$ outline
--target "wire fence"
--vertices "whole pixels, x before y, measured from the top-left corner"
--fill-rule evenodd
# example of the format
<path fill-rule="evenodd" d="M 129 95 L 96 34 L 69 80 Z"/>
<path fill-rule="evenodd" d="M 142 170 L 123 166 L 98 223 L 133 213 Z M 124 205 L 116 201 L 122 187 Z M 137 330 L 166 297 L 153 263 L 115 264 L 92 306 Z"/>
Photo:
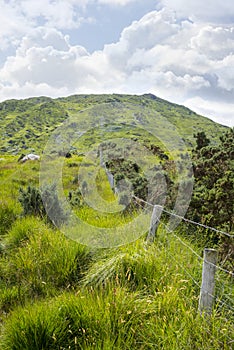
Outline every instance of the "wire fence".
<path fill-rule="evenodd" d="M 185 222 L 210 230 L 228 237 L 230 238 L 234 238 L 234 234 L 231 234 L 226 232 L 206 225 L 201 223 L 196 222 L 192 220 L 188 219 L 184 217 L 169 211 L 165 209 L 161 206 L 159 205 L 157 206 L 161 207 L 163 212 L 169 214 L 169 215 L 180 219 L 184 221 Z M 156 205 L 151 203 L 150 203 L 134 195 L 132 195 L 133 198 L 139 202 L 137 203 L 141 202 L 147 205 L 148 206 L 153 207 Z"/>
<path fill-rule="evenodd" d="M 217 264 L 214 264 L 209 262 L 209 264 L 217 269 L 216 276 L 216 286 L 214 295 L 207 292 L 207 294 L 211 296 L 215 302 L 215 304 L 218 309 L 223 308 L 234 316 L 234 273 Z M 201 268 L 204 260 L 203 256 L 193 249 L 183 238 L 176 234 L 175 230 L 171 230 L 164 222 L 161 217 L 156 218 L 164 228 L 164 231 L 166 231 L 168 236 L 168 240 L 172 238 L 189 251 L 192 255 L 196 257 Z M 188 219 L 167 210 L 161 206 L 157 206 L 161 208 L 162 213 L 178 218 L 186 223 L 209 230 L 213 231 L 231 239 L 233 239 L 234 235 L 217 229 Z M 193 282 L 195 286 L 200 288 L 201 284 L 201 278 L 196 279 L 186 267 L 179 263 L 173 255 L 168 252 L 170 259 L 174 260 L 177 264 L 186 274 Z M 152 211 L 155 205 L 144 200 L 132 194 L 132 197 L 136 204 L 142 208 L 143 210 L 147 207 L 151 207 Z"/>
<path fill-rule="evenodd" d="M 172 241 L 172 239 L 185 248 L 192 256 L 196 257 L 199 270 L 200 271 L 199 275 L 194 276 L 192 271 L 178 261 L 178 257 L 173 256 L 168 248 L 169 258 L 175 261 L 178 266 L 179 266 L 180 270 L 184 272 L 192 282 L 196 288 L 197 292 L 200 291 L 200 299 L 202 292 L 202 282 L 201 273 L 205 260 L 203 256 L 193 249 L 189 243 L 185 242 L 186 241 L 167 225 L 164 222 L 161 217 L 163 213 L 179 220 L 184 223 L 205 229 L 216 233 L 230 239 L 234 239 L 234 234 L 226 232 L 210 226 L 188 219 L 183 216 L 179 215 L 164 208 L 163 206 L 154 204 L 144 200 L 136 196 L 132 192 L 131 196 L 133 201 L 143 210 L 152 210 L 151 226 L 157 223 L 156 228 L 160 223 L 163 227 L 167 235 L 167 242 Z M 215 278 L 216 287 L 211 294 L 208 290 L 203 290 L 203 293 L 212 298 L 215 304 L 215 309 L 219 312 L 222 310 L 227 315 L 234 319 L 234 272 L 229 270 L 218 264 L 210 263 L 209 261 L 209 266 L 215 268 L 216 273 Z M 234 342 L 233 339 L 226 335 L 228 343 L 229 343 L 231 347 Z M 160 208 L 158 217 L 153 217 L 157 211 L 155 207 Z M 148 238 L 150 237 L 153 227 L 150 227 Z M 158 239 L 157 243 L 162 244 Z M 187 298 L 187 297 L 184 292 L 184 297 Z M 127 187 L 125 190 L 130 191 Z M 198 298 L 198 293 L 196 297 Z"/>
<path fill-rule="evenodd" d="M 159 205 L 156 207 L 160 207 L 159 217 L 153 217 L 157 211 L 154 204 L 144 200 L 136 196 L 132 192 L 131 196 L 133 201 L 143 210 L 152 210 L 151 225 L 160 224 L 164 227 L 164 232 L 166 232 L 167 244 L 176 242 L 194 257 L 197 259 L 197 265 L 199 272 L 195 277 L 193 271 L 179 261 L 178 254 L 175 258 L 170 252 L 170 249 L 166 250 L 170 260 L 174 261 L 182 272 L 183 270 L 193 284 L 197 293 L 195 295 L 196 301 L 198 298 L 198 291 L 200 291 L 199 304 L 202 293 L 202 277 L 204 263 L 207 262 L 204 257 L 192 248 L 190 244 L 186 242 L 181 236 L 177 235 L 175 230 L 171 230 L 164 222 L 161 218 L 162 213 L 178 219 L 187 224 L 202 228 L 219 234 L 230 239 L 234 239 L 234 234 L 226 232 L 210 226 L 189 219 L 170 211 Z M 222 317 L 227 317 L 234 321 L 234 275 L 233 271 L 228 270 L 218 264 L 214 264 L 209 262 L 209 266 L 214 268 L 216 272 L 215 274 L 216 286 L 212 293 L 207 290 L 203 290 L 203 293 L 212 298 L 215 304 L 215 309 L 219 314 L 220 312 L 224 313 Z M 229 347 L 232 348 L 234 341 L 232 336 L 233 332 L 225 332 L 226 330 L 221 327 L 217 330 L 221 335 L 225 335 Z M 183 297 L 191 304 L 191 296 L 186 295 L 184 290 Z M 159 244 L 165 249 L 166 247 L 164 243 L 157 239 L 157 244 Z M 205 331 L 210 332 L 208 323 Z M 152 232 L 152 227 L 150 227 L 148 238 Z M 224 345 L 220 342 L 221 347 Z M 126 187 L 125 190 L 130 191 Z"/>
<path fill-rule="evenodd" d="M 187 223 L 202 227 L 206 229 L 211 230 L 228 237 L 232 239 L 234 238 L 234 234 L 231 234 L 217 229 L 197 222 L 193 221 L 169 211 L 165 209 L 161 206 L 157 206 L 163 210 L 161 211 L 171 216 L 178 218 Z M 172 230 L 166 225 L 158 218 L 158 219 L 164 226 L 167 231 L 179 240 L 184 245 L 194 254 L 203 261 L 203 257 L 201 256 L 196 252 L 177 235 L 176 235 L 174 231 Z M 153 208 L 155 205 L 137 197 L 134 195 L 131 196 L 137 201 L 137 204 L 142 203 Z M 234 277 L 234 273 L 218 265 L 215 265 L 216 268 L 224 272 L 233 277 Z M 142 205 L 142 209 L 144 208 Z"/>

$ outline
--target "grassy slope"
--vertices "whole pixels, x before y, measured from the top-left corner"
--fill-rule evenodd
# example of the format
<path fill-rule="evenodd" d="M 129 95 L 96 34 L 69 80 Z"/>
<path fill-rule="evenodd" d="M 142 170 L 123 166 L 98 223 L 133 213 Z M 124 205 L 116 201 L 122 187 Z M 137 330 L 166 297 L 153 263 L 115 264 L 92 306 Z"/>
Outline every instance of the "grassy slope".
<path fill-rule="evenodd" d="M 0 348 L 5 350 L 78 349 L 133 349 L 198 350 L 230 349 L 233 336 L 233 316 L 227 309 L 224 314 L 218 304 L 209 322 L 197 314 L 199 287 L 201 281 L 201 261 L 179 241 L 175 239 L 161 227 L 155 244 L 146 247 L 143 238 L 119 249 L 92 251 L 68 239 L 58 231 L 46 225 L 39 219 L 32 217 L 22 219 L 19 215 L 21 210 L 17 202 L 18 188 L 29 183 L 38 184 L 39 162 L 19 164 L 16 156 L 7 156 L 0 164 L 1 181 L 0 185 L 1 201 L 0 280 Z M 77 165 L 82 160 L 76 156 L 71 159 L 66 159 L 64 167 L 64 181 L 67 189 L 72 189 L 74 185 L 72 181 L 77 172 L 77 167 L 68 166 L 72 163 Z M 100 189 L 106 199 L 113 200 L 109 190 L 100 177 Z M 100 218 L 98 224 L 94 218 L 91 224 L 109 226 L 109 220 Z M 115 217 L 116 224 L 124 223 L 125 218 Z"/>
<path fill-rule="evenodd" d="M 155 244 L 146 247 L 143 237 L 136 242 L 118 249 L 93 251 L 68 239 L 57 230 L 34 217 L 22 218 L 18 197 L 19 187 L 31 184 L 38 186 L 40 165 L 37 161 L 20 164 L 16 161 L 18 157 L 7 154 L 35 151 L 41 152 L 50 134 L 69 115 L 86 119 L 78 111 L 103 103 L 113 104 L 123 101 L 134 113 L 143 106 L 152 111 L 146 118 L 153 119 L 155 109 L 173 123 L 189 145 L 193 140 L 193 132 L 204 130 L 210 135 L 218 135 L 224 128 L 206 119 L 195 114 L 183 107 L 174 105 L 150 95 L 140 96 L 105 95 L 99 96 L 87 96 L 83 95 L 53 100 L 45 97 L 29 99 L 22 101 L 11 100 L 0 104 L 0 122 L 2 137 L 1 150 L 4 160 L 0 160 L 0 334 L 0 348 L 5 350 L 78 349 L 131 349 L 200 350 L 231 349 L 233 335 L 233 315 L 230 311 L 221 309 L 217 304 L 209 322 L 197 313 L 199 286 L 201 282 L 201 263 L 193 253 L 161 227 Z M 106 227 L 123 224 L 132 218 L 118 214 L 94 216 L 92 208 L 84 207 L 75 213 L 92 225 Z M 83 157 L 74 156 L 70 159 L 65 159 L 63 171 L 63 181 L 65 193 L 76 188 L 75 179 Z M 105 199 L 111 202 L 114 197 L 100 172 L 96 180 L 99 191 Z M 219 276 L 218 292 L 223 293 L 225 284 L 230 294 L 230 301 L 233 287 L 225 277 Z M 94 131 L 83 140 L 89 145 L 98 134 Z M 127 121 L 130 117 L 130 111 L 124 116 Z M 143 137 L 138 129 L 139 138 Z M 201 254 L 194 245 L 194 250 Z"/>
<path fill-rule="evenodd" d="M 33 98 L 22 100 L 11 100 L 0 103 L 0 134 L 1 138 L 0 153 L 16 154 L 33 151 L 40 152 L 44 147 L 46 142 L 53 131 L 65 120 L 70 116 L 75 116 L 78 123 L 82 121 L 82 115 L 81 111 L 88 109 L 92 109 L 101 104 L 108 105 L 124 104 L 129 111 L 150 114 L 152 114 L 147 116 L 152 122 L 155 117 L 163 128 L 163 118 L 165 118 L 176 128 L 178 133 L 186 142 L 189 147 L 194 144 L 193 134 L 199 131 L 205 131 L 211 139 L 217 140 L 220 133 L 226 128 L 208 119 L 198 115 L 187 108 L 166 101 L 158 98 L 150 94 L 140 96 L 128 95 L 77 95 L 64 98 L 53 99 L 45 97 Z M 129 116 L 125 113 L 122 118 L 122 123 L 127 121 Z M 110 115 L 110 123 L 115 119 L 115 115 Z M 168 133 L 167 128 L 163 132 Z"/>

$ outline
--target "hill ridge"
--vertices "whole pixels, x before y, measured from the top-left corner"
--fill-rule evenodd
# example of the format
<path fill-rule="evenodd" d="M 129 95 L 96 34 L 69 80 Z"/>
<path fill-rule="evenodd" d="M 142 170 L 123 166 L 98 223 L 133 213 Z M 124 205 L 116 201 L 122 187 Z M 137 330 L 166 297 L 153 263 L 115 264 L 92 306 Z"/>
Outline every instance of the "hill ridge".
<path fill-rule="evenodd" d="M 213 142 L 217 143 L 221 134 L 226 131 L 228 127 L 219 124 L 211 120 L 192 111 L 188 108 L 162 99 L 150 93 L 141 95 L 119 94 L 103 94 L 99 95 L 93 94 L 78 94 L 65 97 L 52 98 L 44 96 L 36 97 L 32 97 L 20 100 L 16 99 L 7 100 L 0 103 L 0 132 L 1 138 L 0 149 L 0 153 L 13 154 L 19 154 L 23 152 L 33 151 L 40 152 L 43 148 L 51 133 L 69 117 L 75 115 L 80 117 L 82 111 L 88 108 L 93 108 L 97 105 L 112 103 L 124 104 L 130 111 L 133 104 L 135 109 L 139 104 L 139 108 L 143 107 L 160 114 L 175 126 L 179 134 L 189 148 L 193 147 L 195 143 L 194 138 L 194 134 L 198 132 L 205 131 L 208 136 Z M 123 116 L 123 123 L 125 120 L 125 116 Z"/>

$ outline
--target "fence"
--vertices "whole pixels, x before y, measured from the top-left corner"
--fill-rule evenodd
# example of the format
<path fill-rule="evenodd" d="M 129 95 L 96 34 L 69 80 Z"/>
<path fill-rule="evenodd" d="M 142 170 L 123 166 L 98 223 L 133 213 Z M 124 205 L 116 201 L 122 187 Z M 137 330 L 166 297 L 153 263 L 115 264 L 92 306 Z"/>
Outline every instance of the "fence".
<path fill-rule="evenodd" d="M 136 201 L 137 204 L 142 203 L 143 206 L 151 207 L 152 213 L 147 239 L 147 243 L 152 243 L 156 236 L 157 229 L 161 223 L 170 235 L 188 249 L 197 257 L 201 264 L 202 274 L 202 280 L 198 282 L 183 266 L 180 268 L 183 268 L 187 274 L 199 288 L 200 292 L 198 309 L 201 314 L 209 315 L 212 311 L 215 302 L 220 307 L 225 307 L 226 310 L 230 311 L 234 314 L 234 303 L 233 301 L 234 297 L 233 292 L 234 294 L 234 273 L 217 264 L 217 250 L 206 248 L 204 251 L 203 257 L 200 255 L 180 237 L 173 231 L 168 228 L 161 219 L 161 215 L 164 213 L 179 219 L 189 224 L 204 228 L 220 234 L 229 238 L 233 239 L 234 235 L 186 218 L 171 212 L 165 209 L 161 206 L 150 203 L 139 198 L 132 194 L 132 199 Z M 227 283 L 228 278 L 231 278 L 231 287 L 229 286 L 229 282 Z M 108 176 L 109 184 L 113 186 L 111 179 Z"/>
<path fill-rule="evenodd" d="M 201 226 L 226 236 L 230 238 L 234 237 L 232 234 L 222 231 L 216 229 L 193 221 L 180 216 L 176 214 L 170 212 L 166 210 L 162 207 L 157 205 L 153 205 L 133 195 L 138 204 L 141 202 L 145 205 L 152 206 L 152 213 L 150 225 L 148 234 L 147 238 L 147 242 L 150 243 L 155 240 L 157 229 L 160 223 L 162 223 L 168 232 L 195 255 L 203 263 L 202 274 L 202 280 L 200 290 L 199 304 L 198 309 L 200 313 L 204 313 L 207 315 L 211 313 L 213 308 L 214 301 L 221 306 L 226 306 L 230 310 L 234 311 L 233 302 L 228 295 L 225 296 L 225 300 L 221 300 L 215 293 L 216 276 L 218 280 L 220 276 L 219 274 L 218 278 L 216 272 L 219 271 L 227 275 L 233 279 L 234 273 L 225 269 L 217 264 L 217 260 L 218 254 L 215 249 L 210 249 L 206 248 L 204 251 L 204 257 L 200 256 L 197 252 L 186 243 L 185 243 L 183 239 L 176 234 L 165 225 L 161 219 L 162 212 L 176 217 L 186 222 L 197 226 Z M 187 271 L 190 278 L 192 278 L 196 285 L 198 285 L 197 281 L 194 280 L 189 272 Z M 232 295 L 233 291 L 229 294 Z"/>

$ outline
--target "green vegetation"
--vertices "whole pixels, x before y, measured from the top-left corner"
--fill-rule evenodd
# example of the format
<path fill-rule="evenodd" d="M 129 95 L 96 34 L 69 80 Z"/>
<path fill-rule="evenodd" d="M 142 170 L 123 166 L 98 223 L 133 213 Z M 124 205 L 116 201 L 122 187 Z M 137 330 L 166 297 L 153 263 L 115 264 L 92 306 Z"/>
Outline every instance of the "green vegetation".
<path fill-rule="evenodd" d="M 194 165 L 195 185 L 192 206 L 195 210 L 194 211 L 193 217 L 214 227 L 232 232 L 234 228 L 234 204 L 233 200 L 234 196 L 234 129 L 231 129 L 220 138 L 221 143 L 217 146 L 211 146 L 207 145 L 201 146 L 193 154 Z M 199 195 L 202 191 L 204 196 Z"/>
<path fill-rule="evenodd" d="M 29 185 L 26 189 L 20 188 L 20 192 L 19 201 L 23 208 L 23 215 L 31 215 L 38 216 L 42 218 L 46 218 L 47 221 L 50 222 L 52 221 L 55 225 L 60 226 L 66 222 L 67 217 L 67 213 L 63 209 L 59 201 L 57 191 L 56 184 L 52 184 L 51 186 L 48 186 L 40 191 L 35 187 Z"/>
<path fill-rule="evenodd" d="M 192 199 L 187 216 L 194 220 L 215 228 L 228 232 L 233 232 L 234 226 L 234 138 L 234 129 L 231 129 L 220 138 L 220 144 L 217 146 L 210 146 L 209 141 L 203 132 L 203 138 L 205 141 L 201 142 L 199 133 L 197 136 L 197 146 L 193 153 L 194 172 L 195 182 Z M 234 244 L 232 239 L 216 232 L 210 232 L 203 229 L 197 235 L 197 240 L 200 240 L 203 244 L 216 247 L 221 245 L 222 255 L 222 260 L 226 262 L 227 267 L 233 271 L 234 253 Z"/>
<path fill-rule="evenodd" d="M 147 232 L 143 232 L 141 237 L 127 245 L 110 249 L 98 249 L 92 246 L 88 247 L 67 238 L 55 225 L 63 227 L 69 215 L 59 201 L 59 191 L 53 177 L 50 185 L 39 189 L 40 161 L 17 162 L 22 153 L 37 152 L 41 155 L 49 136 L 68 116 L 79 117 L 79 123 L 84 123 L 87 116 L 85 110 L 104 103 L 110 105 L 103 129 L 109 131 L 105 138 L 97 128 L 92 128 L 67 150 L 58 143 L 58 150 L 48 149 L 54 174 L 59 171 L 58 162 L 63 160 L 62 181 L 64 193 L 75 215 L 91 226 L 102 228 L 124 227 L 148 207 L 141 202 L 129 202 L 129 191 L 121 191 L 119 197 L 111 188 L 105 169 L 112 173 L 117 187 L 132 185 L 132 193 L 143 199 L 165 201 L 166 208 L 171 211 L 177 195 L 179 180 L 184 193 L 193 181 L 187 175 L 192 169 L 183 167 L 182 163 L 188 164 L 191 153 L 195 178 L 194 191 L 187 218 L 233 233 L 233 198 L 234 194 L 233 161 L 234 148 L 233 130 L 227 129 L 193 113 L 184 107 L 171 104 L 152 95 L 134 96 L 115 95 L 81 95 L 53 100 L 45 97 L 28 99 L 23 101 L 10 100 L 0 104 L 1 155 L 0 168 L 0 350 L 57 350 L 61 349 L 134 350 L 191 350 L 228 350 L 232 348 L 234 336 L 234 297 L 233 276 L 222 270 L 217 271 L 214 309 L 209 318 L 198 313 L 198 303 L 202 273 L 202 249 L 208 244 L 220 250 L 220 266 L 233 272 L 233 239 L 223 239 L 216 233 L 182 223 L 172 233 L 167 227 L 168 215 L 162 215 L 155 242 L 149 245 L 145 239 Z M 165 135 L 170 139 L 175 127 L 185 140 L 188 150 L 177 148 L 170 150 L 159 140 L 152 136 L 146 126 L 141 129 L 136 125 L 129 125 L 131 110 L 137 119 L 148 123 L 155 115 L 156 110 L 162 117 L 157 114 L 162 140 Z M 126 205 L 126 211 L 100 211 L 88 205 L 85 198 L 96 199 L 88 190 L 90 180 L 95 184 L 99 198 L 106 202 L 106 207 Z M 112 123 L 117 114 L 115 104 L 124 104 L 123 109 L 119 108 L 124 123 L 121 127 Z M 69 138 L 77 127 L 76 120 L 67 127 L 65 138 Z M 85 178 L 102 162 L 103 167 L 99 167 L 94 179 Z M 140 145 L 137 158 L 131 153 L 136 142 Z M 121 144 L 124 138 L 130 139 L 122 155 Z M 148 196 L 149 185 L 156 189 L 155 196 Z M 170 121 L 171 129 L 163 126 L 163 118 Z M 147 175 L 154 173 L 154 177 L 150 185 Z M 85 157 L 84 152 L 94 150 L 90 157 Z M 96 144 L 100 144 L 103 151 L 102 155 Z M 49 219 L 50 209 L 54 220 Z M 131 236 L 127 229 L 123 234 Z M 143 146 L 144 151 L 142 158 L 140 152 Z M 53 204 L 45 209 L 47 203 Z"/>
<path fill-rule="evenodd" d="M 169 132 L 168 128 L 163 126 L 164 119 L 168 120 L 171 124 L 185 141 L 188 147 L 194 146 L 194 141 L 193 134 L 205 130 L 207 134 L 213 141 L 217 141 L 220 135 L 226 128 L 198 115 L 185 107 L 173 104 L 149 94 L 138 96 L 112 94 L 114 95 L 76 95 L 64 98 L 54 99 L 45 97 L 31 98 L 24 100 L 11 100 L 0 103 L 0 133 L 1 141 L 0 153 L 15 154 L 19 154 L 27 152 L 41 152 L 53 131 L 58 127 L 69 117 L 78 116 L 73 125 L 73 129 L 78 126 L 77 122 L 80 123 L 84 120 L 85 116 L 82 112 L 88 109 L 97 107 L 101 105 L 113 107 L 117 108 L 120 104 L 120 117 L 122 105 L 135 115 L 136 122 L 141 122 L 142 116 L 150 111 L 152 115 L 149 117 L 156 119 L 165 134 Z M 88 145 L 92 143 L 92 133 L 81 142 Z M 125 115 L 121 117 L 123 125 L 129 121 L 125 111 Z M 115 116 L 110 116 L 109 120 L 111 125 L 115 120 Z"/>

